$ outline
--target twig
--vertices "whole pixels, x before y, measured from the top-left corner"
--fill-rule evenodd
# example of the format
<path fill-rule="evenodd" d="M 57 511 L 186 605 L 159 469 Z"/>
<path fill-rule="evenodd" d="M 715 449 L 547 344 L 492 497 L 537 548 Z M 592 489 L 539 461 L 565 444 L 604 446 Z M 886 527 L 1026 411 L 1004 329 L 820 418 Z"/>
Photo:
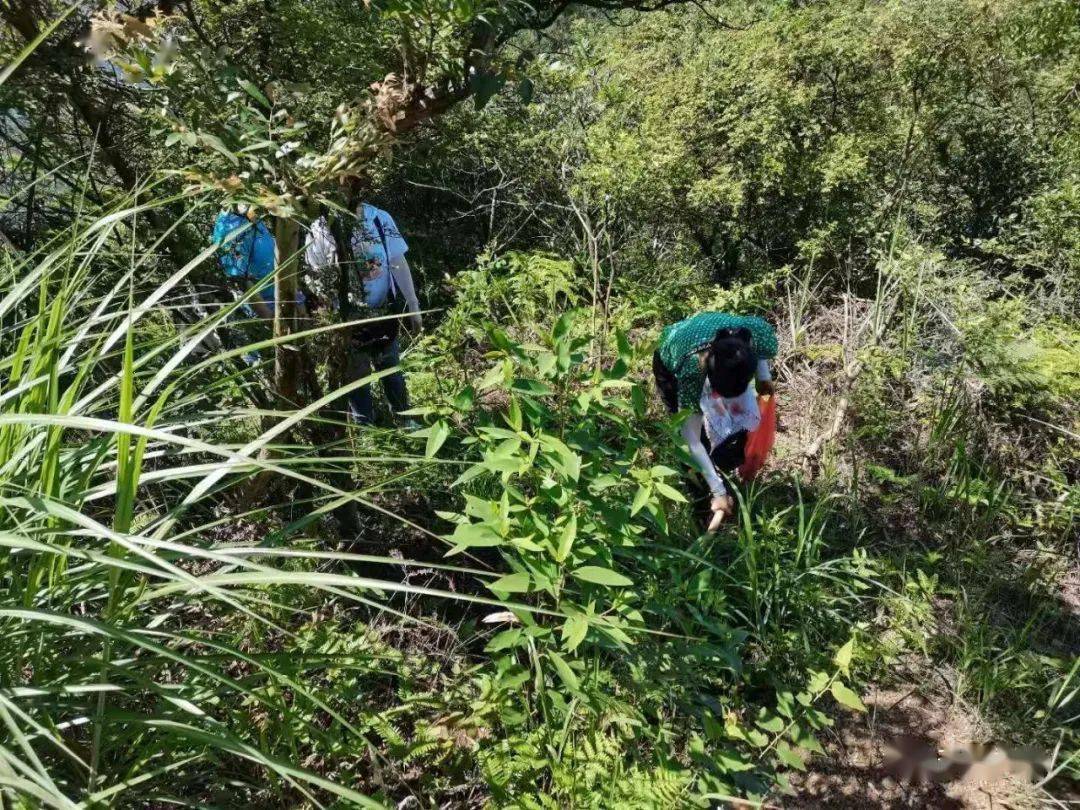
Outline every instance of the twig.
<path fill-rule="evenodd" d="M 804 452 L 804 459 L 809 463 L 818 458 L 826 443 L 834 439 L 839 433 L 851 409 L 850 391 L 862 370 L 863 365 L 859 360 L 848 366 L 845 370 L 845 394 L 840 399 L 830 427 L 825 432 L 818 436 Z"/>

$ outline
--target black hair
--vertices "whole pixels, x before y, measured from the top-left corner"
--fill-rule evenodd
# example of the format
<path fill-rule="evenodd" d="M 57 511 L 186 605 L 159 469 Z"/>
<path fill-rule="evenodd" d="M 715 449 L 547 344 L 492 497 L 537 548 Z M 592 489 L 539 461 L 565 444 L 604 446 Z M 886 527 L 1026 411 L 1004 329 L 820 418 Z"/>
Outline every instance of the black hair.
<path fill-rule="evenodd" d="M 718 330 L 708 348 L 705 360 L 705 372 L 712 390 L 722 396 L 729 398 L 738 396 L 746 390 L 753 376 L 757 363 L 757 358 L 751 344 L 752 338 L 751 333 L 746 328 Z"/>

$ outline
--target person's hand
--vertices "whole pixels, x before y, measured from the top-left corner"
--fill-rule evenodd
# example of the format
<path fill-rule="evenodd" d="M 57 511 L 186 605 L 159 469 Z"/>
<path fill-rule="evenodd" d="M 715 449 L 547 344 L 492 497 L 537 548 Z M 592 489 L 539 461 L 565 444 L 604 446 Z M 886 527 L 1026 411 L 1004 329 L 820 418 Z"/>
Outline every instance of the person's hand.
<path fill-rule="evenodd" d="M 757 380 L 756 385 L 756 390 L 759 395 L 766 396 L 772 396 L 775 392 L 775 387 L 772 380 Z"/>
<path fill-rule="evenodd" d="M 412 314 L 408 316 L 408 323 L 414 333 L 418 334 L 422 331 L 423 325 L 421 316 L 418 314 Z"/>
<path fill-rule="evenodd" d="M 715 532 L 721 525 L 725 517 L 734 511 L 734 499 L 728 495 L 722 495 L 712 499 L 710 506 L 712 512 L 712 516 L 707 529 L 709 533 Z"/>

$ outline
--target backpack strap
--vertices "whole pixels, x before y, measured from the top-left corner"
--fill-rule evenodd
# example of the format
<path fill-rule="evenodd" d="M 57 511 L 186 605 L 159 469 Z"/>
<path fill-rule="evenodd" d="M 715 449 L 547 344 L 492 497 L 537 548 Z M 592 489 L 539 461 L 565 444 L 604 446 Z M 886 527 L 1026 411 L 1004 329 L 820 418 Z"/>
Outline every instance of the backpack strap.
<path fill-rule="evenodd" d="M 386 269 L 389 276 L 389 291 L 390 297 L 396 299 L 398 296 L 398 291 L 391 267 L 391 258 L 389 253 L 387 240 L 384 227 L 380 217 L 377 213 L 373 220 L 384 250 L 384 254 L 386 258 Z"/>

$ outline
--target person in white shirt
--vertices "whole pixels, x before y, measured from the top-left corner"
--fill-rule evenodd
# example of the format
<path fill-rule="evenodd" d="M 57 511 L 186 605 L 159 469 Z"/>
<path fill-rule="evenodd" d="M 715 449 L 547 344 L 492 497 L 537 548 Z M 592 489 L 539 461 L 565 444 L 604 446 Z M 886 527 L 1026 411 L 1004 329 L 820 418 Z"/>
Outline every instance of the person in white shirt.
<path fill-rule="evenodd" d="M 744 462 L 747 437 L 759 426 L 761 419 L 756 394 L 773 394 L 773 385 L 768 360 L 776 356 L 777 344 L 774 329 L 761 318 L 706 311 L 664 328 L 653 361 L 653 371 L 660 397 L 671 414 L 683 410 L 689 412 L 681 431 L 693 459 L 712 493 L 710 531 L 714 531 L 735 508 L 735 501 L 727 492 L 721 473 L 732 472 Z"/>
<path fill-rule="evenodd" d="M 371 373 L 372 368 L 380 371 L 398 366 L 400 362 L 399 330 L 403 320 L 416 333 L 423 327 L 419 304 L 406 254 L 408 246 L 390 214 L 368 203 L 360 203 L 354 222 L 341 218 L 332 226 L 324 216 L 315 221 L 309 233 L 305 253 L 307 262 L 313 271 L 310 281 L 312 291 L 321 299 L 340 311 L 343 319 L 384 318 L 371 324 L 360 324 L 352 330 L 346 373 L 346 380 L 359 379 Z M 399 369 L 381 378 L 384 391 L 393 413 L 398 414 L 410 408 L 404 374 Z M 350 392 L 347 405 L 350 418 L 362 425 L 374 422 L 374 404 L 370 384 Z"/>

